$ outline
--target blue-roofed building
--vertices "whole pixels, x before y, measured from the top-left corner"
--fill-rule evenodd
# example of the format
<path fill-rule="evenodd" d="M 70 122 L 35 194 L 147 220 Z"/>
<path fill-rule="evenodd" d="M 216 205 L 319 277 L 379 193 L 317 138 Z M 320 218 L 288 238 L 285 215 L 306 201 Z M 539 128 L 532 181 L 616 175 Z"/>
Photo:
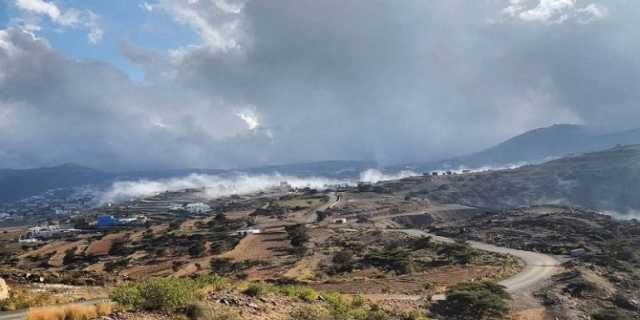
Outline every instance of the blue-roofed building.
<path fill-rule="evenodd" d="M 97 217 L 97 226 L 100 227 L 111 227 L 117 224 L 117 222 L 115 218 L 113 216 L 109 215 L 102 215 Z"/>

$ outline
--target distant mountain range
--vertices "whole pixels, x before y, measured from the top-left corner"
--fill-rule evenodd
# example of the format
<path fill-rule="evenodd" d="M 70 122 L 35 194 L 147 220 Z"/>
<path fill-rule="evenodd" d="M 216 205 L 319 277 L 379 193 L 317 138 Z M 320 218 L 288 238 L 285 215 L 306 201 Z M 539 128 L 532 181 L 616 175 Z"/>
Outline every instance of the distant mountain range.
<path fill-rule="evenodd" d="M 73 164 L 65 164 L 60 166 L 21 170 L 5 169 L 0 169 L 0 202 L 12 202 L 53 189 L 60 188 L 67 188 L 71 187 L 91 184 L 96 185 L 103 183 L 112 178 L 111 174 L 97 170 Z"/>
<path fill-rule="evenodd" d="M 494 167 L 503 167 L 525 163 L 539 163 L 572 154 L 590 152 L 607 149 L 619 145 L 630 145 L 640 143 L 640 129 L 611 133 L 602 133 L 598 130 L 586 126 L 562 124 L 533 130 L 517 136 L 495 146 L 472 154 L 434 162 L 409 164 L 400 167 L 423 171 L 443 169 Z"/>
<path fill-rule="evenodd" d="M 0 169 L 0 202 L 12 202 L 56 188 L 67 188 L 84 185 L 106 185 L 116 180 L 161 179 L 183 176 L 193 173 L 223 175 L 244 172 L 250 174 L 268 174 L 276 172 L 286 175 L 304 176 L 318 176 L 342 179 L 349 178 L 357 178 L 363 170 L 379 167 L 375 162 L 357 161 L 323 161 L 319 162 L 257 167 L 234 171 L 211 169 L 191 169 L 115 172 L 102 171 L 73 164 L 66 164 L 60 166 L 22 170 Z M 405 168 L 420 172 L 432 170 L 464 167 L 468 168 L 493 167 L 501 167 L 521 163 L 538 163 L 572 154 L 602 150 L 618 145 L 627 145 L 640 143 L 640 129 L 605 134 L 584 126 L 572 125 L 555 125 L 550 127 L 533 130 L 517 136 L 495 146 L 479 152 L 442 161 L 384 167 L 385 172 L 396 172 Z"/>

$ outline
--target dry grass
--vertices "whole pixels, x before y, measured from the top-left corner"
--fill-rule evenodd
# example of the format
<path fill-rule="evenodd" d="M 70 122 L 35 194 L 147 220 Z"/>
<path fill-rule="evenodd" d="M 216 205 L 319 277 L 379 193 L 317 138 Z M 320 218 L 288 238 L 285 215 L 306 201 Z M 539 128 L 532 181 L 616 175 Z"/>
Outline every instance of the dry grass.
<path fill-rule="evenodd" d="M 95 305 L 81 305 L 71 305 L 64 307 L 65 311 L 65 320 L 89 320 L 97 318 L 97 309 Z"/>
<path fill-rule="evenodd" d="M 106 316 L 111 314 L 113 310 L 113 305 L 109 303 L 103 303 L 95 305 L 89 305 L 76 304 L 64 306 L 52 307 L 42 307 L 29 309 L 26 320 L 90 320 L 95 319 L 99 316 Z"/>
<path fill-rule="evenodd" d="M 33 308 L 28 311 L 26 319 L 29 320 L 65 320 L 66 313 L 64 308 L 60 307 L 42 307 L 40 308 Z"/>
<path fill-rule="evenodd" d="M 109 303 L 101 303 L 94 306 L 96 307 L 96 311 L 98 316 L 107 316 L 113 313 L 113 304 Z"/>

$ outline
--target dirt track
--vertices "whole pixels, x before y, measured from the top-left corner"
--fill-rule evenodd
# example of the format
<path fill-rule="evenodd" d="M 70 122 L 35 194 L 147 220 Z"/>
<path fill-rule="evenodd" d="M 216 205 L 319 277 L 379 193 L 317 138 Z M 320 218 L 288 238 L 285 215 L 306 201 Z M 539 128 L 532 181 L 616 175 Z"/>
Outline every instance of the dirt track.
<path fill-rule="evenodd" d="M 500 282 L 501 285 L 505 286 L 507 291 L 512 294 L 518 303 L 522 303 L 522 307 L 529 307 L 538 304 L 532 296 L 533 291 L 559 271 L 561 262 L 553 256 L 534 252 L 505 248 L 474 241 L 468 241 L 469 245 L 476 249 L 497 253 L 511 255 L 519 258 L 525 263 L 525 267 L 523 271 L 511 277 Z M 451 243 L 455 241 L 449 238 L 433 235 L 421 230 L 413 229 L 400 230 L 409 235 L 418 237 L 423 236 L 430 236 L 434 241 Z M 445 295 L 435 295 L 432 300 L 443 300 Z"/>

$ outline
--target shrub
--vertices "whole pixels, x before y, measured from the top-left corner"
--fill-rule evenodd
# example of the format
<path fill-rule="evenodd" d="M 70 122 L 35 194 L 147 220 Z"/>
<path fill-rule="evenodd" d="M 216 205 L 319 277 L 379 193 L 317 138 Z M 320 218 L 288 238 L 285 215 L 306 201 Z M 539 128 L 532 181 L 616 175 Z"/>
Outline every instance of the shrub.
<path fill-rule="evenodd" d="M 423 237 L 417 238 L 412 241 L 411 245 L 414 250 L 426 249 L 430 249 L 434 247 L 434 242 L 433 244 L 432 239 L 429 235 L 428 237 Z"/>
<path fill-rule="evenodd" d="M 267 293 L 275 291 L 275 288 L 271 285 L 263 283 L 255 283 L 250 285 L 242 292 L 246 295 L 253 297 L 259 297 L 263 296 Z"/>
<path fill-rule="evenodd" d="M 0 310 L 5 311 L 11 311 L 20 309 L 24 309 L 32 307 L 45 306 L 43 305 L 51 304 L 53 299 L 51 295 L 47 293 L 43 292 L 36 292 L 28 291 L 20 289 L 14 289 L 10 291 L 10 297 L 0 302 Z"/>
<path fill-rule="evenodd" d="M 467 243 L 463 242 L 456 242 L 456 243 L 444 245 L 438 253 L 441 254 L 446 255 L 450 263 L 459 264 L 470 264 L 477 255 L 477 252 L 470 247 Z"/>
<path fill-rule="evenodd" d="M 354 251 L 347 249 L 345 249 L 338 252 L 333 256 L 332 261 L 333 265 L 330 271 L 333 273 L 351 272 L 355 266 L 354 255 Z"/>
<path fill-rule="evenodd" d="M 195 278 L 194 279 L 198 287 L 205 289 L 209 291 L 218 291 L 225 288 L 229 283 L 227 278 L 221 276 L 215 275 L 202 275 Z"/>
<path fill-rule="evenodd" d="M 510 310 L 508 303 L 510 296 L 501 285 L 488 281 L 482 282 L 466 282 L 458 284 L 450 288 L 446 292 L 446 299 L 438 304 L 434 305 L 434 312 L 448 319 L 455 320 L 475 319 L 484 320 L 503 319 L 508 315 Z"/>
<path fill-rule="evenodd" d="M 590 317 L 594 320 L 631 320 L 632 318 L 623 314 L 623 313 L 617 310 L 604 310 L 594 314 Z"/>
<path fill-rule="evenodd" d="M 218 306 L 214 307 L 201 303 L 197 303 L 199 304 L 189 305 L 186 309 L 186 314 L 190 319 L 195 320 L 242 320 L 239 314 L 234 310 L 228 307 Z"/>
<path fill-rule="evenodd" d="M 201 296 L 203 289 L 219 290 L 226 285 L 226 279 L 218 276 L 202 276 L 193 279 L 181 278 L 150 278 L 139 282 L 122 284 L 114 289 L 111 295 L 111 299 L 121 305 L 127 308 L 172 311 L 184 307 Z"/>
<path fill-rule="evenodd" d="M 325 308 L 320 306 L 312 305 L 302 306 L 295 309 L 290 312 L 289 317 L 290 320 L 331 320 L 331 315 L 329 311 Z"/>
<path fill-rule="evenodd" d="M 126 308 L 137 308 L 143 304 L 143 298 L 139 289 L 139 284 L 133 283 L 126 283 L 116 287 L 112 292 L 110 296 L 111 300 Z"/>
<path fill-rule="evenodd" d="M 193 300 L 195 299 L 196 294 L 195 290 L 197 289 L 195 284 L 192 280 L 188 279 L 162 278 L 152 278 L 143 282 L 139 290 L 143 299 L 142 308 L 149 310 L 174 310 L 178 308 L 184 307 Z"/>
<path fill-rule="evenodd" d="M 337 293 L 328 293 L 323 296 L 325 300 L 329 305 L 331 314 L 335 320 L 340 320 L 349 319 L 349 314 L 351 310 L 351 304 L 345 296 L 341 294 Z"/>
<path fill-rule="evenodd" d="M 365 320 L 384 320 L 391 319 L 389 314 L 385 311 L 381 309 L 371 309 L 373 310 L 369 310 L 366 314 L 366 318 L 362 319 Z"/>
<path fill-rule="evenodd" d="M 296 247 L 300 247 L 304 245 L 309 239 L 309 235 L 308 235 L 306 226 L 302 224 L 295 225 L 286 226 L 285 229 L 287 233 L 290 240 L 292 246 Z"/>
<path fill-rule="evenodd" d="M 428 320 L 431 319 L 427 317 L 423 314 L 417 311 L 411 311 L 401 315 L 400 319 L 403 320 Z"/>
<path fill-rule="evenodd" d="M 69 265 L 75 262 L 76 260 L 75 248 L 72 248 L 65 251 L 65 255 L 63 257 L 63 265 Z"/>
<path fill-rule="evenodd" d="M 191 257 L 199 257 L 205 254 L 206 248 L 203 241 L 200 241 L 196 240 L 189 248 L 189 253 Z"/>
<path fill-rule="evenodd" d="M 213 258 L 210 262 L 210 267 L 212 271 L 212 272 L 220 274 L 229 274 L 239 270 L 236 269 L 237 265 L 229 258 Z"/>
<path fill-rule="evenodd" d="M 290 297 L 294 297 L 302 300 L 306 302 L 312 302 L 317 301 L 320 296 L 317 291 L 311 288 L 300 286 L 292 285 L 288 285 L 281 288 L 280 291 L 286 295 Z"/>
<path fill-rule="evenodd" d="M 370 253 L 366 254 L 363 260 L 363 263 L 389 271 L 394 271 L 400 274 L 405 274 L 412 273 L 415 268 L 414 262 L 412 256 L 408 252 L 401 250 L 380 251 L 376 250 L 372 250 Z"/>
<path fill-rule="evenodd" d="M 423 284 L 423 288 L 426 290 L 430 290 L 434 289 L 435 285 L 431 282 L 428 281 Z"/>
<path fill-rule="evenodd" d="M 365 305 L 366 301 L 366 300 L 364 296 L 360 294 L 353 295 L 351 305 L 355 307 L 361 307 Z"/>

